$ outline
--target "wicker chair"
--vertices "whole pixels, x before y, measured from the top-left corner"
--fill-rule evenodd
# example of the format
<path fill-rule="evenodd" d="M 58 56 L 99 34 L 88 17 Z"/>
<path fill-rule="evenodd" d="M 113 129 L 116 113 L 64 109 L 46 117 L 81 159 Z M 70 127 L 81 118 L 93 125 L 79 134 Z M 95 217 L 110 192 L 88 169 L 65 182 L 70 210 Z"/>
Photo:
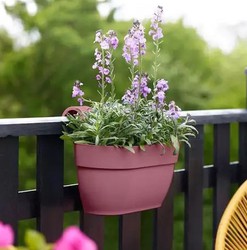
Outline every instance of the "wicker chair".
<path fill-rule="evenodd" d="M 215 246 L 215 250 L 247 250 L 247 179 L 239 188 L 233 196 L 225 210 L 221 219 L 217 232 Z"/>

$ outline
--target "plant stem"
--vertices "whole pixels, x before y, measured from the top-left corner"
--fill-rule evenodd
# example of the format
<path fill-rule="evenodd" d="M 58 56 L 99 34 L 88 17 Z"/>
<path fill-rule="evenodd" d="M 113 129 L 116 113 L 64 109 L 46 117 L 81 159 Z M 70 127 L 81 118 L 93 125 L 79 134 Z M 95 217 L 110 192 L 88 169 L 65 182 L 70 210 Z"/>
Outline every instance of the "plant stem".
<path fill-rule="evenodd" d="M 101 103 L 103 104 L 105 100 L 105 78 L 104 74 L 105 62 L 105 54 L 103 48 L 102 51 L 102 68 L 103 68 L 102 72 L 101 76 L 102 74 L 101 85 Z"/>
<path fill-rule="evenodd" d="M 114 58 L 111 58 L 110 61 L 110 70 L 111 86 L 111 97 L 113 102 L 115 98 L 115 90 L 114 77 L 115 79 L 114 70 L 114 66 L 113 61 L 114 63 Z M 110 51 L 111 57 L 113 54 L 113 50 Z"/>
<path fill-rule="evenodd" d="M 153 68 L 153 88 L 154 90 L 155 86 L 157 79 L 157 74 L 159 66 L 158 62 L 159 52 L 159 44 L 160 44 L 158 40 L 157 40 L 153 42 L 155 47 L 155 50 L 153 51 L 155 58 L 154 57 Z"/>

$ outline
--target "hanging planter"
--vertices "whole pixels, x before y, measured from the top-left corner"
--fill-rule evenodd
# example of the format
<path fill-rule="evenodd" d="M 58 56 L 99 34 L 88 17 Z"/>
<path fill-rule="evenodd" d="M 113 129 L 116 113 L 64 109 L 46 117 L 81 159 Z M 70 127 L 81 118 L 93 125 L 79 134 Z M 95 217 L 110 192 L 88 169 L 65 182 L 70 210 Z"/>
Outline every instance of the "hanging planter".
<path fill-rule="evenodd" d="M 84 212 L 101 215 L 112 215 L 123 214 L 160 207 L 169 189 L 173 176 L 175 163 L 177 162 L 178 156 L 173 154 L 174 148 L 163 147 L 159 145 L 146 146 L 144 152 L 138 147 L 134 147 L 135 153 L 130 152 L 124 148 L 118 148 L 114 146 L 101 146 L 77 144 L 75 142 L 74 146 L 75 158 L 75 162 L 77 169 L 80 197 L 83 205 Z"/>
<path fill-rule="evenodd" d="M 134 153 L 122 147 L 110 146 L 86 145 L 87 144 L 74 143 L 74 158 L 77 169 L 78 184 L 79 192 L 84 212 L 99 215 L 117 215 L 157 208 L 161 206 L 165 198 L 173 179 L 174 167 L 178 159 L 178 154 L 174 154 L 174 148 L 160 145 L 160 144 L 145 146 L 145 151 L 141 150 L 138 146 L 133 146 Z M 82 114 L 91 110 L 86 106 L 73 106 L 66 109 L 62 115 L 84 115 Z"/>

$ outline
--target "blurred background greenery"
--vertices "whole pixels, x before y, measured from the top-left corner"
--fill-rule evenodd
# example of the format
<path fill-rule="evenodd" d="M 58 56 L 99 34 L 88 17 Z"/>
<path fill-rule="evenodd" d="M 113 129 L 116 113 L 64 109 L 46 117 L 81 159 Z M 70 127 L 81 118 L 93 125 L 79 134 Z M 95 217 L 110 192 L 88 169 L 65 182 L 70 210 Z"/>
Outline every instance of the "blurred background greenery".
<path fill-rule="evenodd" d="M 0 30 L 0 118 L 17 117 L 59 116 L 66 107 L 77 103 L 71 99 L 71 89 L 74 81 L 78 79 L 84 82 L 84 88 L 87 98 L 94 99 L 98 98 L 95 74 L 92 68 L 94 48 L 93 44 L 95 31 L 99 29 L 106 31 L 110 29 L 116 30 L 120 39 L 120 47 L 127 31 L 131 26 L 131 22 L 115 20 L 114 16 L 116 9 L 112 9 L 107 17 L 101 16 L 97 8 L 98 2 L 94 0 L 34 0 L 37 10 L 34 15 L 28 11 L 26 1 L 17 1 L 12 6 L 5 5 L 6 12 L 24 29 L 27 39 L 25 46 L 20 46 L 17 39 L 12 37 L 5 28 Z M 211 48 L 195 29 L 184 25 L 183 18 L 177 21 L 167 23 L 164 27 L 165 35 L 160 58 L 161 68 L 159 76 L 168 80 L 170 87 L 168 99 L 175 99 L 178 105 L 184 110 L 208 109 L 215 108 L 245 108 L 245 77 L 243 72 L 247 62 L 247 40 L 239 39 L 234 49 L 227 54 L 218 48 Z M 20 189 L 26 189 L 35 188 L 35 137 L 20 138 Z M 175 208 L 174 219 L 175 223 L 174 246 L 175 250 L 183 249 L 183 221 L 184 211 L 183 196 L 179 195 L 175 200 Z M 211 190 L 206 190 L 204 202 L 204 244 L 205 250 L 212 249 L 212 199 Z M 117 97 L 121 98 L 125 89 L 129 86 L 127 65 L 121 57 L 122 51 L 116 51 L 117 63 L 115 67 L 117 91 Z M 117 248 L 117 219 L 113 217 L 106 220 L 107 229 L 106 234 L 106 250 L 113 250 Z M 72 157 L 72 146 L 65 143 L 66 154 L 65 161 L 65 184 L 74 183 L 76 179 Z M 205 164 L 212 164 L 212 147 L 213 143 L 212 128 L 205 126 Z M 144 212 L 143 217 L 143 250 L 150 249 L 150 212 Z M 237 160 L 237 125 L 233 124 L 231 137 L 234 142 L 231 147 L 231 160 Z M 78 223 L 78 213 L 65 214 L 65 226 L 74 223 Z M 144 66 L 148 71 L 152 58 L 152 53 L 147 53 Z M 34 220 L 20 223 L 21 233 L 23 228 L 35 224 Z M 144 24 L 148 30 L 149 22 L 144 20 Z M 178 167 L 182 167 L 182 157 Z"/>

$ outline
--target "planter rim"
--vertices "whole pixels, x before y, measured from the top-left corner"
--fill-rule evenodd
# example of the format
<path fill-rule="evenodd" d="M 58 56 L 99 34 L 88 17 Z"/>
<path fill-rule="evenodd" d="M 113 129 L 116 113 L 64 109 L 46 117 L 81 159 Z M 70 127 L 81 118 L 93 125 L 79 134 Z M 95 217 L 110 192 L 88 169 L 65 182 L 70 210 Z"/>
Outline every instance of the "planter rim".
<path fill-rule="evenodd" d="M 100 145 L 90 144 L 86 144 L 78 142 L 74 142 L 75 145 L 81 145 L 89 147 L 95 147 L 110 148 L 125 149 L 128 151 L 127 149 L 122 146 L 118 145 Z M 161 148 L 165 147 L 163 148 L 174 148 L 174 150 L 176 149 L 172 146 L 164 145 L 163 143 L 163 145 L 156 143 L 158 144 L 144 145 L 145 148 L 148 147 L 160 146 Z M 135 149 L 140 149 L 141 151 L 140 146 L 131 146 Z M 144 150 L 143 152 L 145 152 Z"/>
<path fill-rule="evenodd" d="M 145 146 L 145 151 L 141 150 L 138 146 L 134 146 L 135 154 L 122 147 L 108 146 L 100 146 L 84 144 L 74 143 L 75 159 L 75 163 L 77 167 L 101 169 L 132 169 L 143 168 L 153 166 L 157 166 L 175 164 L 178 158 L 178 154 L 174 155 L 174 147 L 163 146 L 158 144 L 149 145 Z"/>

